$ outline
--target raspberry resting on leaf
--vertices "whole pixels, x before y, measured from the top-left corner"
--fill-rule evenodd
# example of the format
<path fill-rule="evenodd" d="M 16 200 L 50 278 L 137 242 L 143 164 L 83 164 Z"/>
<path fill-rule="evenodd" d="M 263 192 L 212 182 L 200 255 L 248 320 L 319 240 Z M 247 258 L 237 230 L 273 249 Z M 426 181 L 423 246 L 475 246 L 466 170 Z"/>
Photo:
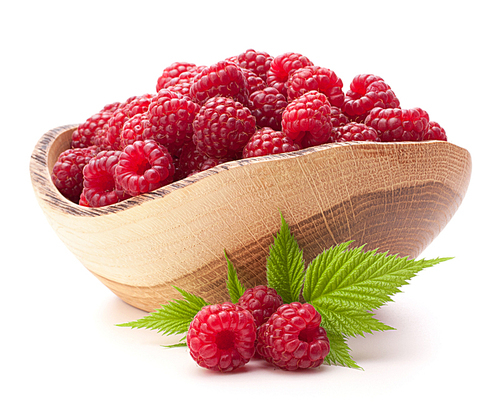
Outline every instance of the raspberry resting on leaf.
<path fill-rule="evenodd" d="M 378 133 L 379 137 L 382 142 L 410 141 L 422 141 L 427 131 L 429 123 L 429 117 L 426 111 L 419 108 L 408 109 L 392 108 L 382 109 L 384 108 L 374 108 L 369 114 L 365 120 L 365 124 L 375 129 Z"/>
<path fill-rule="evenodd" d="M 132 144 L 125 147 L 119 158 L 115 173 L 116 183 L 126 192 L 131 196 L 135 196 L 152 191 L 172 182 L 175 171 L 171 155 L 165 147 L 152 140 L 137 141 Z"/>
<path fill-rule="evenodd" d="M 310 91 L 289 103 L 285 109 L 282 116 L 282 129 L 286 136 L 301 146 L 301 148 L 318 145 L 328 142 L 332 129 L 331 107 L 326 96 L 322 93 L 315 91 Z"/>
<path fill-rule="evenodd" d="M 259 328 L 257 340 L 257 351 L 260 356 L 273 365 L 285 370 L 291 370 L 315 368 L 320 366 L 330 350 L 330 344 L 325 329 L 320 326 L 321 316 L 312 305 L 305 303 L 293 302 L 289 304 L 281 305 L 268 321 Z"/>
<path fill-rule="evenodd" d="M 100 207 L 110 205 L 118 202 L 124 200 L 129 197 L 115 182 L 115 170 L 118 163 L 121 151 L 101 151 L 95 156 L 91 158 L 88 164 L 84 167 L 83 172 L 84 180 L 83 185 L 84 187 L 82 192 L 83 198 L 80 199 L 91 207 Z"/>
<path fill-rule="evenodd" d="M 260 285 L 253 288 L 247 289 L 237 302 L 239 306 L 249 311 L 254 317 L 257 328 L 264 324 L 279 307 L 283 304 L 283 300 L 274 289 L 263 285 Z"/>
<path fill-rule="evenodd" d="M 196 315 L 189 327 L 186 339 L 191 357 L 202 367 L 215 371 L 228 372 L 243 366 L 250 361 L 255 351 L 256 327 L 252 314 L 246 310 L 232 303 L 224 303 L 203 307 Z"/>
<path fill-rule="evenodd" d="M 299 97 L 303 94 L 309 91 L 318 91 L 326 95 L 331 105 L 337 107 L 341 107 L 344 102 L 344 94 L 342 90 L 343 84 L 341 79 L 331 70 L 327 68 L 316 66 L 305 66 L 307 67 L 297 69 L 288 79 L 288 87 L 287 92 L 289 101 L 293 100 Z"/>
<path fill-rule="evenodd" d="M 300 149 L 300 146 L 293 141 L 286 137 L 285 133 L 281 131 L 276 131 L 270 128 L 261 128 L 254 133 L 245 146 L 243 150 L 242 157 L 247 158 L 296 151 Z"/>
<path fill-rule="evenodd" d="M 79 202 L 80 196 L 83 189 L 83 169 L 92 157 L 96 155 L 98 151 L 96 146 L 92 146 L 85 148 L 76 148 L 63 151 L 58 157 L 53 169 L 51 177 L 54 184 L 63 196 L 75 203 Z"/>
<path fill-rule="evenodd" d="M 198 150 L 208 156 L 218 158 L 231 157 L 232 155 L 241 153 L 244 147 L 256 129 L 256 120 L 248 108 L 228 97 L 215 97 L 210 99 L 203 105 L 193 121 L 193 139 Z"/>

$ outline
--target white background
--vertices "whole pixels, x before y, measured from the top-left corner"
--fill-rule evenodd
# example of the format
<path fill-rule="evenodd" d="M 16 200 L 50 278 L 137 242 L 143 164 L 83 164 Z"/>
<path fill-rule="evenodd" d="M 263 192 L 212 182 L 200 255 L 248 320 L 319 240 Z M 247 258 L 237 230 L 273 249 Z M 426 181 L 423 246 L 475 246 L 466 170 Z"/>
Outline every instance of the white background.
<path fill-rule="evenodd" d="M 332 416 L 416 417 L 453 416 L 498 417 L 498 319 L 499 274 L 498 270 L 499 90 L 499 33 L 493 1 L 333 2 L 310 0 L 306 2 L 140 1 L 88 1 L 80 3 L 45 0 L 4 2 L 0 12 L 1 65 L 0 70 L 2 262 L 1 274 L 0 415 L 6 417 L 47 416 L 55 417 L 154 416 L 189 413 L 216 415 L 263 416 L 325 411 Z M 446 129 L 450 141 L 471 151 L 473 172 L 468 194 L 452 221 L 420 257 L 455 256 L 453 260 L 422 272 L 393 302 L 379 310 L 376 316 L 398 330 L 349 340 L 353 357 L 365 371 L 326 366 L 306 373 L 286 373 L 253 361 L 236 374 L 214 374 L 196 366 L 185 349 L 168 350 L 160 346 L 177 341 L 152 331 L 117 328 L 115 324 L 141 318 L 145 313 L 121 302 L 72 256 L 51 230 L 35 200 L 29 177 L 29 158 L 38 139 L 52 127 L 82 122 L 105 104 L 152 91 L 163 68 L 177 60 L 209 65 L 250 48 L 266 51 L 274 56 L 290 51 L 302 53 L 318 65 L 333 69 L 348 84 L 357 73 L 374 73 L 387 80 L 405 108 L 422 107 Z"/>

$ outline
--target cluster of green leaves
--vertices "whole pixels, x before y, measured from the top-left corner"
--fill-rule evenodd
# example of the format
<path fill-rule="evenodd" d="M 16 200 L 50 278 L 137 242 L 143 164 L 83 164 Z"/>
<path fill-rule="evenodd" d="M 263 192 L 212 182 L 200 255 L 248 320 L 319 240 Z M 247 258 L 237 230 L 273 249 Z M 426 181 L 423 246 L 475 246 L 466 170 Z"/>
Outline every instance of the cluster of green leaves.
<path fill-rule="evenodd" d="M 353 241 L 346 242 L 325 250 L 305 266 L 302 250 L 293 236 L 285 219 L 281 215 L 281 228 L 275 238 L 267 260 L 267 284 L 276 290 L 285 303 L 303 300 L 315 307 L 322 317 L 321 325 L 327 332 L 331 349 L 325 360 L 325 364 L 360 368 L 352 358 L 347 342 L 348 337 L 363 336 L 367 333 L 394 329 L 375 318 L 373 311 L 392 301 L 391 297 L 400 291 L 400 287 L 407 284 L 419 271 L 449 259 L 445 258 L 415 260 L 386 253 L 380 253 L 376 250 L 365 251 L 364 246 L 351 248 Z M 172 301 L 144 318 L 120 326 L 154 329 L 167 335 L 186 333 L 192 320 L 198 311 L 207 304 L 203 299 L 177 288 L 184 299 Z M 227 286 L 231 301 L 236 304 L 245 289 L 239 280 L 234 266 L 226 255 L 228 269 Z M 174 346 L 185 345 L 182 341 Z"/>

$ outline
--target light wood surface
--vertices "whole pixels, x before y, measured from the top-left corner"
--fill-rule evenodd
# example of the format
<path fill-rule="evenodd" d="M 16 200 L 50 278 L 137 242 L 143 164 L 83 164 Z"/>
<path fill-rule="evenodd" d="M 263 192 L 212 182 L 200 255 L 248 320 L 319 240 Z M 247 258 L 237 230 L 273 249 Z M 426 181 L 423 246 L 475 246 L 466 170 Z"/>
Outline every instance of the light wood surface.
<path fill-rule="evenodd" d="M 246 288 L 265 283 L 266 257 L 274 236 L 279 229 L 281 211 L 304 252 L 306 264 L 327 247 L 353 239 L 356 245 L 367 244 L 366 249 L 374 249 L 416 258 L 443 229 L 457 210 L 465 195 L 471 174 L 471 158 L 468 151 L 449 142 L 435 141 L 420 143 L 360 143 L 329 144 L 292 153 L 230 162 L 146 194 L 104 208 L 84 208 L 66 200 L 50 181 L 50 173 L 59 153 L 68 148 L 75 124 L 52 129 L 40 139 L 33 152 L 30 165 L 32 184 L 39 203 L 49 222 L 60 238 L 84 266 L 124 301 L 146 311 L 152 311 L 179 295 L 172 286 L 177 286 L 200 296 L 212 303 L 230 300 L 225 288 L 226 272 L 225 249 Z"/>

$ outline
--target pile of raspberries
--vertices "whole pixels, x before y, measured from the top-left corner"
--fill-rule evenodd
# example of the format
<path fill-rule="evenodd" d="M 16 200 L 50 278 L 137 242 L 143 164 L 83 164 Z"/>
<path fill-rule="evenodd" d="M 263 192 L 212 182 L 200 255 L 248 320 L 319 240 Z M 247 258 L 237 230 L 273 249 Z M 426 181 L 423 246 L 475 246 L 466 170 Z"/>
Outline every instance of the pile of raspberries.
<path fill-rule="evenodd" d="M 215 371 L 229 372 L 245 365 L 253 358 L 263 359 L 275 367 L 289 371 L 316 368 L 320 366 L 330 351 L 330 344 L 325 329 L 320 326 L 321 316 L 311 304 L 296 302 L 284 305 L 282 299 L 273 288 L 262 285 L 245 291 L 236 304 L 230 303 L 215 304 L 202 308 L 191 322 L 186 339 L 190 354 L 199 366 Z"/>
<path fill-rule="evenodd" d="M 52 180 L 62 195 L 73 202 L 88 207 L 99 207 L 112 204 L 150 191 L 228 161 L 293 151 L 330 142 L 361 141 L 393 142 L 404 141 L 447 140 L 445 131 L 435 122 L 430 121 L 427 112 L 419 108 L 401 109 L 399 101 L 390 87 L 381 77 L 370 74 L 357 75 L 352 81 L 348 91 L 344 93 L 342 80 L 330 69 L 314 65 L 310 59 L 298 53 L 285 53 L 276 57 L 250 49 L 242 53 L 209 66 L 200 66 L 185 62 L 176 62 L 167 67 L 157 81 L 156 93 L 130 97 L 127 101 L 109 104 L 84 122 L 73 132 L 71 148 L 61 153 L 53 169 Z"/>

